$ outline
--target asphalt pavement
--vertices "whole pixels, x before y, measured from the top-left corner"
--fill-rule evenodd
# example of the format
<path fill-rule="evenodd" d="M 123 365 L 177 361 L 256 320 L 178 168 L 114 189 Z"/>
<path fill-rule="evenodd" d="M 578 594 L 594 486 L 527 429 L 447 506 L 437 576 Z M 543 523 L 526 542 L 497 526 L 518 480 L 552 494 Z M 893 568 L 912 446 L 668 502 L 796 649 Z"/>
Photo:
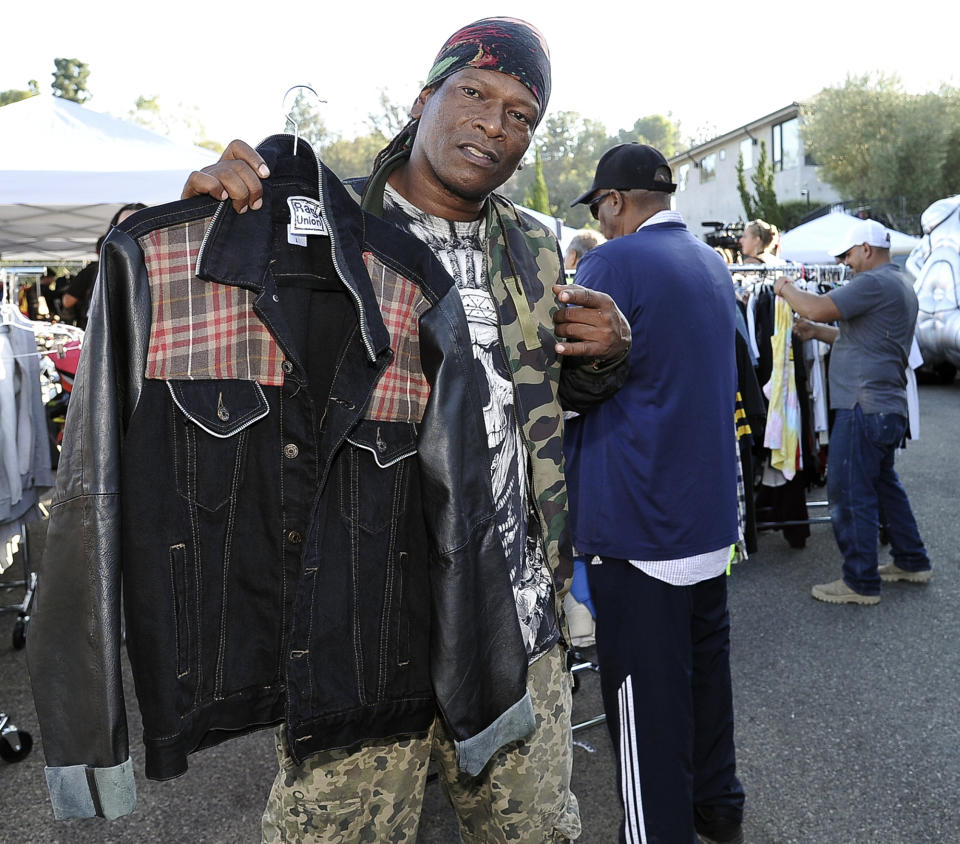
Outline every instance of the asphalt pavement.
<path fill-rule="evenodd" d="M 729 582 L 738 768 L 747 796 L 744 830 L 747 844 L 927 844 L 960 843 L 960 550 L 960 381 L 950 386 L 920 386 L 921 432 L 898 458 L 897 465 L 936 571 L 929 585 L 888 584 L 878 606 L 827 605 L 810 598 L 810 586 L 839 577 L 839 557 L 829 524 L 814 525 L 805 549 L 792 549 L 778 532 L 762 533 L 758 552 L 734 568 Z M 12 648 L 13 613 L 0 614 L 0 710 L 35 738 L 33 750 L 19 763 L 0 762 L 0 843 L 107 844 L 259 841 L 259 819 L 276 767 L 270 731 L 241 737 L 191 756 L 189 772 L 174 780 L 160 783 L 143 779 L 139 721 L 129 670 L 124 673 L 139 804 L 133 815 L 117 820 L 54 821 L 44 782 L 42 741 L 30 693 L 24 651 Z M 579 799 L 583 824 L 582 844 L 616 843 L 620 813 L 615 791 L 613 756 L 604 724 L 575 731 L 574 789 Z M 436 781 L 427 786 L 419 844 L 449 844 L 457 841 L 456 822 Z M 598 676 L 583 671 L 574 699 L 576 724 L 602 713 Z M 32 554 L 41 552 L 43 523 L 31 530 Z M 18 590 L 0 591 L 0 605 L 18 601 Z M 814 489 L 809 498 L 824 499 L 825 491 Z"/>

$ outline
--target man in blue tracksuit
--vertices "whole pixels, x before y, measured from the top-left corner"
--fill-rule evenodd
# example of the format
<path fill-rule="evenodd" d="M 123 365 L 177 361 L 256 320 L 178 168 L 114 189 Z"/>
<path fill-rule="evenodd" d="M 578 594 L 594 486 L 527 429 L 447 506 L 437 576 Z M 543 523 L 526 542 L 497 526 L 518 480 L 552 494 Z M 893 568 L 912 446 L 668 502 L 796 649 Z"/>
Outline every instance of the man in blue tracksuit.
<path fill-rule="evenodd" d="M 725 570 L 738 535 L 737 503 L 735 300 L 729 272 L 720 257 L 690 233 L 679 214 L 670 210 L 671 172 L 661 152 L 644 144 L 615 146 L 600 159 L 592 187 L 573 203 L 587 203 L 608 241 L 587 253 L 578 267 L 578 284 L 610 294 L 631 324 L 633 342 L 629 379 L 615 397 L 569 422 L 564 440 L 575 549 L 589 560 L 588 580 L 597 615 L 596 637 L 607 720 L 617 753 L 619 786 L 625 819 L 620 841 L 673 844 L 742 841 L 743 791 L 735 772 Z"/>

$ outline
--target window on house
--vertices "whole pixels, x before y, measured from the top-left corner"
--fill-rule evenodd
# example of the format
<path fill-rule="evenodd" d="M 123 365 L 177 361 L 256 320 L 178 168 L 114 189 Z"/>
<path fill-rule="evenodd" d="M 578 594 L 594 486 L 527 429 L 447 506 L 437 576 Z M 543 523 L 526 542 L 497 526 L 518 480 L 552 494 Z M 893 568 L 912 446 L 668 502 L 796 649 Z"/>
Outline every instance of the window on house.
<path fill-rule="evenodd" d="M 754 165 L 753 162 L 753 143 L 752 139 L 748 137 L 740 141 L 739 148 L 739 155 L 742 160 L 744 171 L 752 169 Z"/>
<path fill-rule="evenodd" d="M 800 162 L 800 148 L 799 121 L 797 117 L 773 126 L 773 167 L 776 172 L 799 166 Z"/>
<path fill-rule="evenodd" d="M 689 176 L 690 163 L 684 163 L 677 170 L 677 191 L 682 192 L 686 190 Z"/>
<path fill-rule="evenodd" d="M 721 149 L 719 152 L 719 160 L 721 161 L 725 161 L 726 155 L 726 149 Z"/>
<path fill-rule="evenodd" d="M 705 183 L 711 181 L 716 178 L 717 157 L 717 153 L 711 153 L 703 158 L 700 163 L 700 182 Z"/>

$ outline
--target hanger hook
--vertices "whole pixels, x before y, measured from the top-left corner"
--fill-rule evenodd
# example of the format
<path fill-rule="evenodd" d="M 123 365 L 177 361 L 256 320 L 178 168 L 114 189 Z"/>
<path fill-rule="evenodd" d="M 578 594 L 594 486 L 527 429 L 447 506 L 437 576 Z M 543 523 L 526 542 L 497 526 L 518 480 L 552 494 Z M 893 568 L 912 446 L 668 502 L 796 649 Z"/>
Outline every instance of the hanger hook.
<path fill-rule="evenodd" d="M 321 99 L 313 87 L 306 84 L 297 84 L 289 88 L 284 95 L 282 105 L 285 117 L 285 130 L 288 126 L 292 126 L 294 131 L 294 141 L 293 154 L 296 155 L 299 136 L 299 125 L 293 116 L 293 109 L 297 99 L 303 91 L 309 92 L 317 102 L 325 104 L 326 100 Z M 288 101 L 290 94 L 297 90 L 297 95 L 288 107 Z"/>

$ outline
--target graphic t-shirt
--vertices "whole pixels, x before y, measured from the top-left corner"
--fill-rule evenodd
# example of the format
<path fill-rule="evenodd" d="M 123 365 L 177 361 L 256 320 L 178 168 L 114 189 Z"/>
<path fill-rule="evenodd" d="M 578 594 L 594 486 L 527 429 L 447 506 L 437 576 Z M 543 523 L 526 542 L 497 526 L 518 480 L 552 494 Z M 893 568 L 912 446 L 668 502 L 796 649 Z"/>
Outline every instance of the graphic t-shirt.
<path fill-rule="evenodd" d="M 545 559 L 539 521 L 528 492 L 528 461 L 519 425 L 515 416 L 513 386 L 504 352 L 500 343 L 497 311 L 486 281 L 483 241 L 485 234 L 483 220 L 464 222 L 446 220 L 416 208 L 388 185 L 384 195 L 384 216 L 428 245 L 450 274 L 461 297 L 467 318 L 476 365 L 482 369 L 487 390 L 484 400 L 484 417 L 491 460 L 491 477 L 498 527 L 508 561 L 522 635 L 529 655 L 534 658 L 549 649 L 559 638 L 552 593 L 552 576 Z"/>

